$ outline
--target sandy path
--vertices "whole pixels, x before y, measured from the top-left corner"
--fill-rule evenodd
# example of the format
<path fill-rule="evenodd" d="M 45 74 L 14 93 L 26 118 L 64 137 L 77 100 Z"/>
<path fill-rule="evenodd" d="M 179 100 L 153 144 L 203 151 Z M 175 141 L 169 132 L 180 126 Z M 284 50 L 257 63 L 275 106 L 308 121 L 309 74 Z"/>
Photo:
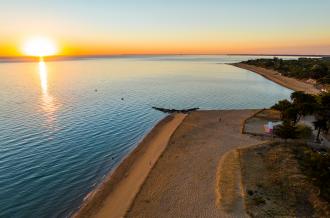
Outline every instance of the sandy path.
<path fill-rule="evenodd" d="M 268 79 L 283 86 L 293 90 L 296 91 L 303 91 L 310 94 L 319 94 L 320 90 L 317 89 L 311 84 L 306 83 L 297 79 L 288 77 L 282 76 L 277 72 L 276 71 L 250 65 L 241 63 L 236 63 L 238 64 L 231 64 L 231 65 L 248 70 L 252 71 L 263 76 Z"/>
<path fill-rule="evenodd" d="M 143 183 L 154 165 L 166 147 L 171 136 L 177 127 L 179 126 L 186 116 L 185 114 L 174 114 L 176 115 L 171 115 L 164 119 L 159 123 L 156 126 L 144 139 L 134 151 L 125 159 L 111 176 L 85 203 L 78 213 L 73 217 L 91 217 L 102 218 L 123 217 L 130 206 Z"/>
<path fill-rule="evenodd" d="M 217 172 L 220 160 L 226 152 L 244 145 L 254 144 L 259 142 L 257 139 L 241 134 L 241 125 L 243 120 L 253 114 L 256 110 L 231 110 L 227 111 L 200 111 L 189 114 L 173 135 L 166 149 L 150 173 L 142 187 L 126 217 L 245 217 L 245 213 L 242 205 L 241 196 L 236 197 L 237 202 L 232 202 L 233 207 L 241 207 L 236 210 L 226 207 L 227 211 L 223 210 L 217 203 L 218 194 L 217 179 Z M 227 169 L 237 169 L 237 165 Z M 240 179 L 238 175 L 232 178 Z M 221 122 L 218 121 L 221 115 Z M 219 168 L 225 170 L 226 168 Z"/>
<path fill-rule="evenodd" d="M 240 214 L 242 218 L 243 216 L 248 217 L 245 211 L 242 182 L 241 175 L 241 170 L 238 150 L 235 149 L 228 152 L 224 155 L 220 161 L 219 167 L 217 170 L 216 183 L 216 205 L 222 209 L 227 214 Z"/>

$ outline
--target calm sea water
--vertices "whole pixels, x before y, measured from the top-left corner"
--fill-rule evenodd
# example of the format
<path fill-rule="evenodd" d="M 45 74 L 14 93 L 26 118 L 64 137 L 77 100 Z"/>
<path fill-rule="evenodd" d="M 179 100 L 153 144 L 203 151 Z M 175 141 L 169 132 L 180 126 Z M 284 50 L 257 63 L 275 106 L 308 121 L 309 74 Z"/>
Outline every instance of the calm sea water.
<path fill-rule="evenodd" d="M 110 58 L 78 60 L 43 63 L 0 63 L 0 217 L 67 217 L 78 208 L 84 198 L 136 145 L 151 128 L 166 115 L 152 109 L 151 106 L 171 108 L 182 108 L 199 107 L 203 109 L 232 109 L 269 107 L 279 100 L 289 97 L 291 91 L 248 71 L 225 64 L 257 57 L 222 56 L 149 56 L 143 57 Z"/>

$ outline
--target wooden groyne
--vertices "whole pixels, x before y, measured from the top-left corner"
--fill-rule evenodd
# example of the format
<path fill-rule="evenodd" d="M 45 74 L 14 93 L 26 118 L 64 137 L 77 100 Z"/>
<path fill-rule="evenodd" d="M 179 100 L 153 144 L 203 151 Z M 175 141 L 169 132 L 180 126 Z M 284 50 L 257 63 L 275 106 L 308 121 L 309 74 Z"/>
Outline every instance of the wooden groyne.
<path fill-rule="evenodd" d="M 156 107 L 151 107 L 154 109 L 162 112 L 171 114 L 172 113 L 184 113 L 184 114 L 194 111 L 201 109 L 198 107 L 194 108 L 182 109 L 181 110 L 177 109 L 171 109 Z"/>

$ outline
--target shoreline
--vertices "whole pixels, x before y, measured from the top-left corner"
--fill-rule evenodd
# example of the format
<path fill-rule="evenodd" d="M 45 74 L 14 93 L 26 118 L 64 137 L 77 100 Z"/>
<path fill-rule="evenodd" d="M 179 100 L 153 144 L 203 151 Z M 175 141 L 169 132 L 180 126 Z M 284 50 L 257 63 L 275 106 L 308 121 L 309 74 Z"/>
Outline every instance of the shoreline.
<path fill-rule="evenodd" d="M 272 81 L 282 86 L 292 90 L 295 91 L 302 91 L 309 94 L 319 94 L 321 91 L 313 86 L 313 85 L 294 78 L 286 77 L 281 75 L 276 71 L 263 68 L 251 65 L 240 63 L 236 63 L 232 64 L 228 64 L 242 69 L 243 69 L 251 71 L 260 75 L 271 81 Z"/>
<path fill-rule="evenodd" d="M 181 114 L 174 114 L 166 117 L 159 121 L 150 131 L 136 147 L 133 151 L 128 154 L 121 162 L 104 180 L 98 187 L 86 196 L 77 212 L 74 213 L 72 217 L 76 218 L 85 217 L 124 217 L 129 212 L 130 208 L 134 206 L 135 200 L 140 194 L 141 190 L 148 178 L 150 173 L 169 145 L 172 137 L 178 132 L 178 128 L 184 121 L 187 115 Z M 317 89 L 312 85 L 296 79 L 282 76 L 275 71 L 240 63 L 235 63 L 230 65 L 254 72 L 282 86 L 295 91 L 303 91 L 312 94 L 317 94 L 321 91 Z M 212 110 L 202 112 L 212 114 Z M 224 110 L 228 112 L 238 111 L 236 110 Z"/>
<path fill-rule="evenodd" d="M 123 159 L 117 167 L 113 170 L 110 173 L 98 187 L 87 195 L 82 203 L 80 208 L 72 215 L 73 218 L 92 217 L 123 217 L 131 205 L 152 168 L 164 151 L 172 135 L 180 124 L 181 124 L 187 115 L 178 113 L 167 116 L 158 122 L 136 147 L 136 148 L 125 157 Z"/>

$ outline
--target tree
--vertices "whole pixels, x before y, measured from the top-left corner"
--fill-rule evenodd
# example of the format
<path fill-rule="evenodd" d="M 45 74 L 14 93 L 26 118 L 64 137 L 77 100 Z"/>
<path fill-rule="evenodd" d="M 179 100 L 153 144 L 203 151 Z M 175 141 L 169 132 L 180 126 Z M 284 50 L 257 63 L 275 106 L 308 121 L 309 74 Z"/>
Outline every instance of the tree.
<path fill-rule="evenodd" d="M 302 91 L 296 91 L 292 93 L 290 97 L 293 102 L 293 104 L 300 105 L 298 104 L 308 103 L 313 104 L 311 103 L 316 103 L 316 99 L 315 96 L 314 96 L 310 94 L 305 93 Z"/>
<path fill-rule="evenodd" d="M 324 93 L 319 96 L 320 98 L 320 103 L 322 108 L 330 109 L 330 93 Z"/>
<path fill-rule="evenodd" d="M 326 119 L 319 118 L 318 120 L 317 118 L 317 120 L 313 122 L 314 126 L 315 129 L 318 130 L 316 140 L 318 142 L 320 141 L 320 137 L 319 139 L 320 133 L 322 131 L 328 131 L 329 128 L 328 127 L 327 123 L 328 123 Z"/>
<path fill-rule="evenodd" d="M 317 119 L 313 122 L 315 130 L 319 131 L 317 132 L 316 141 L 320 142 L 320 133 L 323 132 L 328 133 L 330 125 L 330 93 L 324 93 L 318 96 L 318 106 L 316 111 L 315 109 L 315 119 Z"/>
<path fill-rule="evenodd" d="M 298 121 L 300 120 L 302 116 L 310 115 L 314 113 L 314 112 L 317 108 L 317 102 L 315 96 L 308 94 L 305 93 L 301 91 L 296 91 L 291 94 L 291 98 L 293 102 L 293 105 L 297 110 L 298 115 L 297 120 Z"/>
<path fill-rule="evenodd" d="M 299 120 L 298 108 L 297 110 L 297 108 L 292 106 L 292 107 L 289 108 L 283 112 L 283 115 L 282 120 L 283 120 L 292 124 L 292 125 L 296 125 Z"/>
<path fill-rule="evenodd" d="M 292 107 L 292 103 L 289 101 L 285 99 L 286 100 L 282 100 L 277 103 L 271 107 L 272 109 L 280 111 L 281 115 L 281 120 L 283 117 L 283 115 L 286 110 L 291 107 Z"/>
<path fill-rule="evenodd" d="M 283 60 L 276 57 L 275 56 L 273 60 L 274 62 L 274 69 L 277 70 L 281 69 L 282 68 Z"/>
<path fill-rule="evenodd" d="M 326 76 L 328 71 L 328 69 L 326 65 L 322 64 L 315 64 L 311 69 L 311 78 L 315 79 L 319 79 Z"/>

